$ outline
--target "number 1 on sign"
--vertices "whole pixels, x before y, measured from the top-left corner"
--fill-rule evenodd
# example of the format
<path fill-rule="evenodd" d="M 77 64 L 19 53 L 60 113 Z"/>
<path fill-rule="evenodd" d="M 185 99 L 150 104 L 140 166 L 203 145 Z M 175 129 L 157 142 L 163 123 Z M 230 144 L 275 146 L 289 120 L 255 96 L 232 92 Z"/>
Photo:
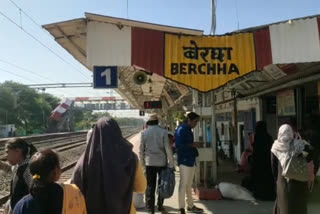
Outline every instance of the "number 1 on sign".
<path fill-rule="evenodd" d="M 101 73 L 101 77 L 105 76 L 106 85 L 111 85 L 111 69 L 110 68 L 106 68 L 104 72 Z"/>

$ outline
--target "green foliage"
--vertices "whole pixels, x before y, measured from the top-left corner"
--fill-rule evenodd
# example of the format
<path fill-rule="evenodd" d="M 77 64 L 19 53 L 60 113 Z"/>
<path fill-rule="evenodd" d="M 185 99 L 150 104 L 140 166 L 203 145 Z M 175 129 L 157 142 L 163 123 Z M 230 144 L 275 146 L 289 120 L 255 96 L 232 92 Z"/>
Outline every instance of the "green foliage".
<path fill-rule="evenodd" d="M 172 115 L 172 117 L 174 120 L 175 121 L 183 122 L 184 121 L 186 117 L 184 116 L 184 112 L 173 112 Z"/>
<path fill-rule="evenodd" d="M 22 84 L 17 83 L 10 81 L 6 81 L 0 85 L 0 124 L 15 124 L 16 128 L 20 130 L 25 130 L 27 134 L 35 132 L 44 132 L 48 125 L 48 118 L 52 110 L 56 107 L 59 102 L 59 99 L 49 94 L 42 94 Z"/>
<path fill-rule="evenodd" d="M 127 126 L 142 127 L 144 125 L 144 121 L 143 119 L 131 118 L 113 118 L 118 122 L 119 126 Z"/>
<path fill-rule="evenodd" d="M 92 111 L 86 110 L 76 109 L 75 108 L 73 116 L 74 115 L 73 121 L 74 119 L 74 126 L 76 130 L 86 130 L 91 128 L 92 124 L 95 124 L 99 118 L 104 117 L 110 117 L 111 115 L 107 112 L 103 112 L 93 113 Z M 113 118 L 118 122 L 119 126 L 131 126 L 142 127 L 144 123 L 145 122 L 141 119 L 131 118 L 115 118 L 117 117 Z"/>
<path fill-rule="evenodd" d="M 74 119 L 73 117 L 74 125 L 75 129 L 79 130 L 83 130 L 90 129 L 93 123 L 94 124 L 100 118 L 106 116 L 106 117 L 110 117 L 110 115 L 108 112 L 100 113 L 101 112 L 92 114 L 94 113 L 93 112 L 88 110 L 75 109 L 74 112 Z"/>

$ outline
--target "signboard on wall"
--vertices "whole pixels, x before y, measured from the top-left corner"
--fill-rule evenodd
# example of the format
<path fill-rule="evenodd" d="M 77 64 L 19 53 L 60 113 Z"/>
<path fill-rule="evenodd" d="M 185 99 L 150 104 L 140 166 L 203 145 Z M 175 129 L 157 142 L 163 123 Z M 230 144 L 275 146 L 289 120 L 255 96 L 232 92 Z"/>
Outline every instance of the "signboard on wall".
<path fill-rule="evenodd" d="M 292 116 L 296 115 L 295 101 L 294 90 L 286 90 L 277 93 L 277 115 L 280 116 Z"/>
<path fill-rule="evenodd" d="M 240 77 L 256 69 L 255 55 L 253 33 L 240 33 L 238 34 L 223 36 L 183 36 L 167 34 L 165 36 L 165 59 L 164 76 L 175 81 L 191 87 L 202 92 L 206 92 L 217 88 L 236 78 Z"/>

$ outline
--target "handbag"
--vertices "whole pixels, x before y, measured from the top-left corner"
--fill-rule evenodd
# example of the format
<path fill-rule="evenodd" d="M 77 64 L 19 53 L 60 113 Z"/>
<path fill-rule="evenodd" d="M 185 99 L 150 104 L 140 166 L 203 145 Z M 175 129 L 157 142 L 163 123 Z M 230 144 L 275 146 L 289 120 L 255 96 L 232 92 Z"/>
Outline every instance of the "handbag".
<path fill-rule="evenodd" d="M 174 170 L 171 168 L 167 167 L 161 171 L 160 176 L 160 183 L 158 187 L 159 194 L 163 199 L 168 198 L 169 198 L 173 195 L 175 187 L 175 177 Z"/>
<path fill-rule="evenodd" d="M 309 176 L 308 175 L 308 168 L 306 159 L 301 155 L 294 152 L 293 146 L 293 142 L 291 142 L 290 150 L 287 154 L 286 162 L 282 175 L 286 178 L 304 182 L 308 181 Z"/>

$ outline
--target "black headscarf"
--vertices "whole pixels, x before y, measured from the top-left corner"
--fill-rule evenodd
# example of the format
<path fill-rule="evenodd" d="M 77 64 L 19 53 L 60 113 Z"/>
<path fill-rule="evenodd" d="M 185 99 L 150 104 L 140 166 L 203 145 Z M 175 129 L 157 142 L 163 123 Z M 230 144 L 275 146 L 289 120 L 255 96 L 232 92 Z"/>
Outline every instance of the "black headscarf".
<path fill-rule="evenodd" d="M 133 190 L 133 186 L 136 168 L 137 159 L 132 150 L 132 146 L 127 140 L 123 138 L 121 131 L 117 123 L 114 119 L 104 117 L 104 118 L 99 119 L 96 125 L 93 129 L 92 136 L 89 141 L 86 150 L 79 160 L 77 164 L 71 181 L 76 184 L 81 190 L 85 197 L 88 214 L 126 214 L 130 212 Z"/>

